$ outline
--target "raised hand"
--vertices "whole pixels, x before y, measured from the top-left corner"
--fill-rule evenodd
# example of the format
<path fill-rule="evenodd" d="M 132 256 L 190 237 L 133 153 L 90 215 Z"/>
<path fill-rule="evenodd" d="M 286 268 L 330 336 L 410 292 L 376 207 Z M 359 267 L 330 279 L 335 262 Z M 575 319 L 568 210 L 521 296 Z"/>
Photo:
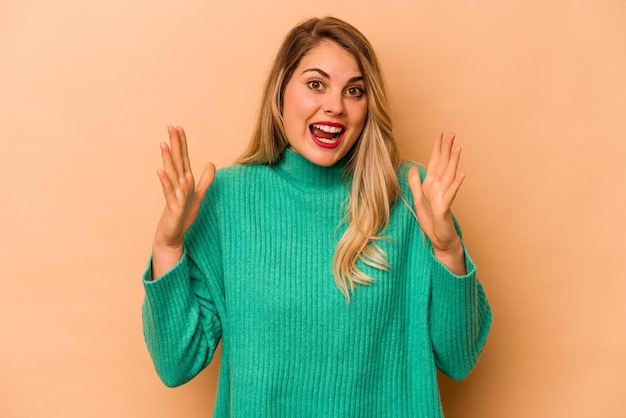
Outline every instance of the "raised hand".
<path fill-rule="evenodd" d="M 153 243 L 153 278 L 158 278 L 173 267 L 182 258 L 184 235 L 196 219 L 203 199 L 214 178 L 215 166 L 211 163 L 207 163 L 196 185 L 191 169 L 188 155 L 187 140 L 183 128 L 169 126 L 168 130 L 170 145 L 164 143 L 160 144 L 163 163 L 163 168 L 156 170 L 161 183 L 166 203 L 165 207 L 157 227 Z"/>
<path fill-rule="evenodd" d="M 424 180 L 421 182 L 417 167 L 413 167 L 409 170 L 408 179 L 413 196 L 419 225 L 431 241 L 435 256 L 454 273 L 461 275 L 465 273 L 465 263 L 463 249 L 460 238 L 455 228 L 450 207 L 465 177 L 464 173 L 457 173 L 461 150 L 460 146 L 454 147 L 455 134 L 447 134 L 444 140 L 444 135 L 441 131 L 435 138 L 431 155 Z"/>

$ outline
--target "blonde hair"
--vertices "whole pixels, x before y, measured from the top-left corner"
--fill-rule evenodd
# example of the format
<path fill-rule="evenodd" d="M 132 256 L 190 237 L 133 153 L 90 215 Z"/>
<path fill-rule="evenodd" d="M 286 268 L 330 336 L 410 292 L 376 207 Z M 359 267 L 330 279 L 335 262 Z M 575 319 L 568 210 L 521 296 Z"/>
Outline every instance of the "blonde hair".
<path fill-rule="evenodd" d="M 250 144 L 237 163 L 242 164 L 271 164 L 279 161 L 284 150 L 289 144 L 284 131 L 282 116 L 282 100 L 286 84 L 303 57 L 312 49 L 327 40 L 335 42 L 353 55 L 361 70 L 368 99 L 368 113 L 365 125 L 360 137 L 349 153 L 345 173 L 352 177 L 351 189 L 344 219 L 347 229 L 339 241 L 333 258 L 332 271 L 338 288 L 348 300 L 356 285 L 368 285 L 374 280 L 357 266 L 357 260 L 382 271 L 391 269 L 385 252 L 377 243 L 389 222 L 391 208 L 400 194 L 396 171 L 400 163 L 398 148 L 393 134 L 388 102 L 387 90 L 375 52 L 368 41 L 356 28 L 338 18 L 326 17 L 306 20 L 293 28 L 286 36 L 274 62 L 264 88 L 263 97 L 255 129 Z"/>

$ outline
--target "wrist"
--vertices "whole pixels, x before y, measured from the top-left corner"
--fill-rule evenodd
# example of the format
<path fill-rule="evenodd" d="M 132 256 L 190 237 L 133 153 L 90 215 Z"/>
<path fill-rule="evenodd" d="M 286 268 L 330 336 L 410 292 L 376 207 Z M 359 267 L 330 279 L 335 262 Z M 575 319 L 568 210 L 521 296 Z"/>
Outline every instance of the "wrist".
<path fill-rule="evenodd" d="M 457 235 L 457 239 L 451 245 L 446 248 L 442 249 L 437 247 L 433 245 L 433 251 L 435 256 L 444 258 L 457 257 L 460 255 L 463 255 L 464 251 L 460 238 L 459 239 Z"/>
<path fill-rule="evenodd" d="M 162 276 L 170 270 L 181 260 L 183 253 L 183 245 L 177 246 L 172 246 L 153 244 L 152 253 L 152 279 L 155 280 Z"/>
<path fill-rule="evenodd" d="M 457 242 L 449 248 L 443 250 L 433 247 L 433 253 L 436 259 L 445 266 L 453 273 L 460 276 L 466 274 L 467 270 L 466 271 L 464 248 L 459 238 Z"/>
<path fill-rule="evenodd" d="M 152 245 L 152 253 L 165 254 L 182 254 L 184 248 L 183 244 L 170 245 L 168 244 L 160 243 L 155 240 Z"/>

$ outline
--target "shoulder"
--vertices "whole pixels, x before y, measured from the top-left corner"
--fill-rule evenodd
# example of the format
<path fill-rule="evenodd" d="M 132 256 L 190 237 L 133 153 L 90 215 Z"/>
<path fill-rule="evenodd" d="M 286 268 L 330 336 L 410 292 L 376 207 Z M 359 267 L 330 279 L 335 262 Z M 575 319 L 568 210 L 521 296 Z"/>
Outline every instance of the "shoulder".
<path fill-rule="evenodd" d="M 214 180 L 211 188 L 215 192 L 223 190 L 231 190 L 245 186 L 255 182 L 267 175 L 270 170 L 269 170 L 267 165 L 261 164 L 247 165 L 237 164 L 220 168 L 216 171 Z"/>
<path fill-rule="evenodd" d="M 262 164 L 237 164 L 217 169 L 215 177 L 215 181 L 228 183 L 248 180 L 250 177 L 255 176 L 262 175 L 262 173 L 268 171 L 268 165 Z"/>
<path fill-rule="evenodd" d="M 238 199 L 242 193 L 246 193 L 256 188 L 259 182 L 267 175 L 268 167 L 264 165 L 233 165 L 220 168 L 216 171 L 214 179 L 205 196 L 203 206 L 211 201 L 213 207 L 218 207 L 222 204 L 231 204 L 233 199 Z"/>

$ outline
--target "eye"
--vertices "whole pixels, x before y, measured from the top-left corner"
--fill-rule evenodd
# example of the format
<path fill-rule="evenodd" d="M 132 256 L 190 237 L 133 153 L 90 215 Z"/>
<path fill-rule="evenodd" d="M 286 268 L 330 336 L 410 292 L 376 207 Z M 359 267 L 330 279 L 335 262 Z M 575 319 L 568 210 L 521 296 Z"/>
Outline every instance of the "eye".
<path fill-rule="evenodd" d="M 346 94 L 351 97 L 361 97 L 364 93 L 364 89 L 361 87 L 357 86 L 353 86 L 346 89 Z"/>
<path fill-rule="evenodd" d="M 322 90 L 324 86 L 322 82 L 322 81 L 315 79 L 307 82 L 307 86 L 312 90 L 316 91 L 320 91 Z"/>

